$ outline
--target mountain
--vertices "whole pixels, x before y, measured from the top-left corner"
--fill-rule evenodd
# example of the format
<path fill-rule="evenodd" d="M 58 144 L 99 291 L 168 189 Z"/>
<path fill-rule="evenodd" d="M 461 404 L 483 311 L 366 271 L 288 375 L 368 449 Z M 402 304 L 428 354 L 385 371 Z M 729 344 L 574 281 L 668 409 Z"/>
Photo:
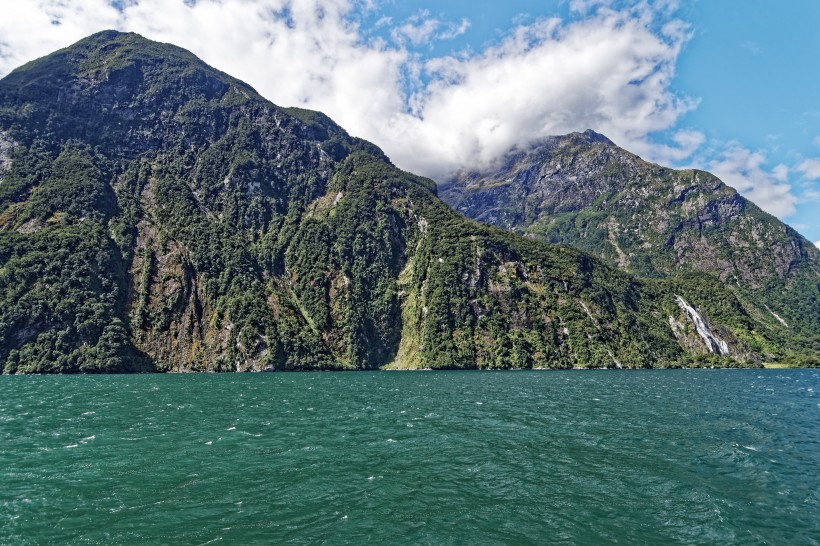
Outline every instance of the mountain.
<path fill-rule="evenodd" d="M 440 187 L 441 198 L 470 218 L 487 222 L 533 239 L 576 247 L 643 278 L 707 274 L 715 277 L 732 290 L 753 317 L 790 330 L 793 343 L 808 352 L 820 351 L 816 343 L 820 328 L 820 251 L 793 229 L 769 215 L 709 173 L 696 170 L 674 170 L 650 163 L 620 148 L 600 134 L 590 131 L 545 139 L 526 150 L 513 150 L 495 167 L 482 171 L 463 171 Z"/>
<path fill-rule="evenodd" d="M 275 106 L 243 83 L 208 66 L 186 50 L 108 30 L 20 67 L 0 81 L 0 367 L 7 373 L 416 368 L 635 367 L 691 365 L 749 365 L 791 355 L 784 327 L 748 312 L 734 293 L 712 278 L 693 281 L 639 279 L 573 248 L 530 241 L 505 230 L 466 219 L 438 199 L 434 182 L 397 169 L 374 144 L 352 137 L 321 113 Z"/>

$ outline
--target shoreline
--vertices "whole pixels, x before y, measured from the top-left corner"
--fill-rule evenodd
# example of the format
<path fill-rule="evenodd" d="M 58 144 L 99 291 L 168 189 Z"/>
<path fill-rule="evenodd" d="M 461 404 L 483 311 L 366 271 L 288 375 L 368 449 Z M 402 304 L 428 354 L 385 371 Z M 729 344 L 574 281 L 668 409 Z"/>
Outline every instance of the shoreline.
<path fill-rule="evenodd" d="M 523 372 L 531 371 L 542 372 L 581 371 L 613 371 L 617 372 L 638 371 L 706 370 L 748 370 L 752 371 L 773 370 L 810 370 L 819 368 L 793 366 L 774 364 L 755 368 L 729 367 L 678 367 L 656 368 L 594 368 L 588 367 L 554 368 L 541 367 L 496 369 L 486 368 L 474 368 L 466 369 L 460 368 L 440 369 L 426 368 L 404 369 L 393 368 L 363 369 L 313 370 L 309 369 L 299 370 L 249 370 L 241 372 L 231 371 L 181 371 L 177 370 L 124 373 L 105 373 L 101 374 L 75 373 L 24 373 L 0 374 L 0 377 L 5 376 L 96 376 L 100 375 L 113 376 L 173 375 L 233 375 L 238 374 L 301 373 L 346 373 L 369 372 Z"/>

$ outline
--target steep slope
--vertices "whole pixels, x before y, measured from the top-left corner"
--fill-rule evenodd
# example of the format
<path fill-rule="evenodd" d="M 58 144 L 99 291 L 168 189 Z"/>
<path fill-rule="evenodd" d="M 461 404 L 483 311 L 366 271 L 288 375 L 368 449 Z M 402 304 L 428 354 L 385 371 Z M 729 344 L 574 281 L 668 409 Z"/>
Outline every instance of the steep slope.
<path fill-rule="evenodd" d="M 488 222 L 538 240 L 575 246 L 635 274 L 647 277 L 666 277 L 688 271 L 692 280 L 698 272 L 714 275 L 739 295 L 752 314 L 776 327 L 780 324 L 796 347 L 813 351 L 820 327 L 820 251 L 791 228 L 760 209 L 709 173 L 690 170 L 678 171 L 651 164 L 618 147 L 601 135 L 589 131 L 546 140 L 528 150 L 510 153 L 498 167 L 485 172 L 464 172 L 441 186 L 441 198 L 469 217 Z"/>
<path fill-rule="evenodd" d="M 0 365 L 5 372 L 99 372 L 157 370 L 207 370 L 320 369 L 623 366 L 639 367 L 696 364 L 755 365 L 782 341 L 778 330 L 751 317 L 720 285 L 698 291 L 635 279 L 576 250 L 529 241 L 494 227 L 467 220 L 437 199 L 434 182 L 397 170 L 376 146 L 352 137 L 321 113 L 276 107 L 246 85 L 202 63 L 186 50 L 107 30 L 18 69 L 0 81 Z"/>

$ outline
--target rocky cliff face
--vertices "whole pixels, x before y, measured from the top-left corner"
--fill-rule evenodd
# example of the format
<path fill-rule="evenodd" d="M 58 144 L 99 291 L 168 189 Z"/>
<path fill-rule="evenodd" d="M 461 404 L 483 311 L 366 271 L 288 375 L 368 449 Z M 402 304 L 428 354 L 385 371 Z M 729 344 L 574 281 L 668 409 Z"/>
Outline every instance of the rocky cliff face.
<path fill-rule="evenodd" d="M 545 367 L 595 366 L 634 367 L 700 364 L 755 365 L 782 339 L 779 330 L 749 314 L 720 284 L 640 281 L 577 250 L 529 241 L 500 229 L 464 219 L 437 198 L 434 182 L 397 170 L 376 146 L 348 135 L 322 113 L 276 107 L 246 85 L 206 65 L 186 51 L 129 34 L 104 32 L 22 67 L 0 81 L 0 365 L 5 372 L 72 372 L 315 369 Z M 727 345 L 726 354 L 717 354 L 709 338 L 699 334 L 705 327 Z M 678 298 L 699 311 L 700 324 Z"/>
<path fill-rule="evenodd" d="M 786 225 L 767 214 L 709 173 L 690 170 L 678 171 L 651 164 L 618 147 L 601 135 L 590 131 L 548 139 L 529 150 L 510 153 L 498 167 L 485 172 L 464 172 L 441 186 L 441 198 L 469 217 L 487 222 L 535 239 L 574 246 L 643 277 L 666 277 L 685 271 L 713 274 L 742 299 L 752 313 L 774 325 L 789 328 L 799 340 L 815 338 L 820 331 L 820 252 L 808 241 Z"/>

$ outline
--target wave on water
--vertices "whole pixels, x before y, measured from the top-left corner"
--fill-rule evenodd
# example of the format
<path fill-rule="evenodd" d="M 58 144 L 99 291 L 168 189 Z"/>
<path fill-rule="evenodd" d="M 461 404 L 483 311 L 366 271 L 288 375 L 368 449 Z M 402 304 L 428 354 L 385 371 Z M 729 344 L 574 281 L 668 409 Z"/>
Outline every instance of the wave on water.
<path fill-rule="evenodd" d="M 3 508 L 0 543 L 204 543 L 217 539 L 230 543 L 539 543 L 548 538 L 567 543 L 729 544 L 733 543 L 816 544 L 820 533 L 820 503 L 815 476 L 820 476 L 820 428 L 816 423 L 820 370 L 766 371 L 655 371 L 648 373 L 372 373 L 282 374 L 215 376 L 130 376 L 125 386 L 122 378 L 24 378 L 0 376 L 0 504 Z"/>

